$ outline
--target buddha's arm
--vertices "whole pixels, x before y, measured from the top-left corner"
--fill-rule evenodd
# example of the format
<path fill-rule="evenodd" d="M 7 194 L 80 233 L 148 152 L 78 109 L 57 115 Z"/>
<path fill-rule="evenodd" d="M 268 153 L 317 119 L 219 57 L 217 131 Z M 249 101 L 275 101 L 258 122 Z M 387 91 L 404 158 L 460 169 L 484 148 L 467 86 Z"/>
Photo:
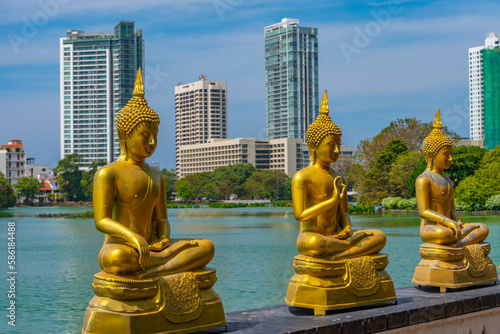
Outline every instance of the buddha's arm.
<path fill-rule="evenodd" d="M 166 196 L 166 190 L 165 183 L 163 178 L 160 174 L 160 197 L 154 209 L 154 214 L 156 227 L 157 239 L 160 245 L 156 245 L 156 248 L 160 247 L 161 248 L 167 247 L 169 243 L 170 233 L 170 225 L 168 219 L 167 213 Z"/>
<path fill-rule="evenodd" d="M 108 235 L 120 238 L 124 240 L 138 251 L 139 255 L 139 263 L 145 268 L 149 255 L 148 244 L 145 239 L 122 224 L 112 219 L 112 214 L 115 191 L 115 180 L 112 172 L 109 169 L 103 168 L 95 174 L 93 190 L 94 218 L 96 227 L 99 231 Z"/>
<path fill-rule="evenodd" d="M 351 226 L 351 222 L 349 214 L 348 201 L 347 190 L 345 186 L 342 191 L 341 198 L 338 215 L 339 215 L 339 222 L 341 230 L 336 236 L 337 238 L 344 239 L 352 235 Z M 342 183 L 345 184 L 345 181 L 342 177 Z"/>
<path fill-rule="evenodd" d="M 419 215 L 424 219 L 437 223 L 437 224 L 445 227 L 450 228 L 455 231 L 456 238 L 459 238 L 460 229 L 456 221 L 441 214 L 435 211 L 430 209 L 430 200 L 431 186 L 429 178 L 418 177 L 416 181 L 416 195 Z"/>
<path fill-rule="evenodd" d="M 306 209 L 307 197 L 312 196 L 309 189 L 310 185 L 308 180 L 302 174 L 298 174 L 292 180 L 292 199 L 295 219 L 300 222 L 309 220 L 330 209 L 337 205 L 340 199 L 341 195 L 334 189 L 332 197 L 324 201 L 318 203 Z M 314 197 L 312 201 L 316 202 Z"/>
<path fill-rule="evenodd" d="M 452 198 L 451 207 L 450 216 L 454 221 L 459 223 L 461 228 L 462 223 L 459 216 L 456 211 L 454 200 L 454 198 Z"/>

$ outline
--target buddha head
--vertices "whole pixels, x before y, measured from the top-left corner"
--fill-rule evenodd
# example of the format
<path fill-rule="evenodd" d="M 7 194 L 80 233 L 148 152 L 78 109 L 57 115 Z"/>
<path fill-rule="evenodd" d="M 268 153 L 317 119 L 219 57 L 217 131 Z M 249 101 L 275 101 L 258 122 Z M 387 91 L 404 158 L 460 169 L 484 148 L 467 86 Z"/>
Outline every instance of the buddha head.
<path fill-rule="evenodd" d="M 136 78 L 133 96 L 126 105 L 119 112 L 116 119 L 116 126 L 120 143 L 121 154 L 127 161 L 130 156 L 135 156 L 139 158 L 145 158 L 151 156 L 156 148 L 158 128 L 160 121 L 159 117 L 156 112 L 149 107 L 144 97 L 144 87 L 140 68 Z"/>
<path fill-rule="evenodd" d="M 306 135 L 306 141 L 308 145 L 310 154 L 310 158 L 313 164 L 315 164 L 318 158 L 322 159 L 326 161 L 335 162 L 340 154 L 340 139 L 342 134 L 340 129 L 337 125 L 333 123 L 329 115 L 329 111 L 327 91 L 325 90 L 320 107 L 319 114 L 316 120 L 307 128 Z"/>
<path fill-rule="evenodd" d="M 442 124 L 440 114 L 440 110 L 438 109 L 434 120 L 433 129 L 429 135 L 424 139 L 423 146 L 423 152 L 425 157 L 427 161 L 427 168 L 431 170 L 433 166 L 437 167 L 441 169 L 447 169 L 451 166 L 452 158 L 451 154 L 452 152 L 452 143 L 451 139 L 446 136 L 442 130 Z"/>

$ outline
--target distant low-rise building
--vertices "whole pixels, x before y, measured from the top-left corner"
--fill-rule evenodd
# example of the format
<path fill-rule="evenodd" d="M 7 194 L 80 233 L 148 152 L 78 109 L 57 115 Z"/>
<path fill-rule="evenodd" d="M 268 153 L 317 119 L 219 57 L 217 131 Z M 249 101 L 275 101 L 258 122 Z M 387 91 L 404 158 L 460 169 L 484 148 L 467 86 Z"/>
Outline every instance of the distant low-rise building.
<path fill-rule="evenodd" d="M 0 170 L 6 177 L 12 185 L 16 184 L 19 178 L 25 176 L 26 168 L 26 152 L 24 151 L 24 147 L 21 139 L 10 139 L 6 145 L 0 145 Z"/>
<path fill-rule="evenodd" d="M 55 175 L 54 171 L 50 169 L 52 167 L 49 165 L 38 165 L 27 163 L 26 165 L 26 169 L 25 176 L 41 179 L 39 178 L 53 178 L 56 176 Z"/>
<path fill-rule="evenodd" d="M 191 174 L 202 172 L 212 171 L 219 167 L 237 164 L 246 164 L 250 163 L 260 170 L 273 170 L 282 171 L 291 177 L 296 172 L 309 164 L 309 155 L 307 145 L 300 139 L 291 138 L 268 140 L 249 138 L 238 138 L 234 139 L 211 139 L 206 143 L 201 144 L 185 145 L 179 147 L 178 162 L 178 176 L 181 178 Z"/>

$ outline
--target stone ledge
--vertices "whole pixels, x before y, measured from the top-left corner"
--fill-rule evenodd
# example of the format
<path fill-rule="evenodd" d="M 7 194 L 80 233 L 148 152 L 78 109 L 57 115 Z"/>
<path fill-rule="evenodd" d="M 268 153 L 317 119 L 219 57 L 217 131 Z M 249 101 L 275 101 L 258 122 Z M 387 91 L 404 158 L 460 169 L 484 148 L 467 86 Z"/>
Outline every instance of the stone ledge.
<path fill-rule="evenodd" d="M 393 302 L 346 310 L 328 311 L 326 316 L 314 316 L 311 310 L 282 305 L 264 308 L 227 313 L 226 318 L 229 333 L 273 333 L 306 334 L 352 334 L 373 333 L 440 320 L 452 317 L 495 308 L 500 308 L 500 285 L 490 284 L 462 289 L 449 289 L 447 293 L 440 293 L 439 288 L 410 286 L 395 289 L 399 304 Z M 205 333 L 224 333 L 223 329 L 206 331 Z M 285 286 L 283 298 L 284 298 L 286 290 Z"/>

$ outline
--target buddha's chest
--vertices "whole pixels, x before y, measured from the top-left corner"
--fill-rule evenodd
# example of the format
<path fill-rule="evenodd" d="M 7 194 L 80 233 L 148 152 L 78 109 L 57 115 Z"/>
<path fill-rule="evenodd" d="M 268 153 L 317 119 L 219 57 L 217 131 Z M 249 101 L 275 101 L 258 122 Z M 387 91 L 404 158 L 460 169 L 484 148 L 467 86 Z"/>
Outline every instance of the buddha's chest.
<path fill-rule="evenodd" d="M 434 201 L 438 202 L 447 201 L 452 198 L 453 198 L 453 191 L 454 193 L 453 187 L 449 181 L 443 178 L 439 178 L 439 179 L 434 178 L 430 188 L 431 198 Z"/>
<path fill-rule="evenodd" d="M 151 204 L 156 203 L 159 197 L 160 191 L 159 181 L 154 176 L 150 176 L 145 172 L 141 170 L 136 172 L 135 170 L 129 172 L 126 178 L 117 179 L 116 192 L 116 198 L 120 203 L 130 205 L 136 205 L 144 203 L 146 201 Z"/>
<path fill-rule="evenodd" d="M 309 194 L 313 197 L 316 202 L 326 200 L 332 197 L 334 189 L 334 177 L 329 174 L 317 173 L 315 178 L 313 178 L 310 184 Z"/>

